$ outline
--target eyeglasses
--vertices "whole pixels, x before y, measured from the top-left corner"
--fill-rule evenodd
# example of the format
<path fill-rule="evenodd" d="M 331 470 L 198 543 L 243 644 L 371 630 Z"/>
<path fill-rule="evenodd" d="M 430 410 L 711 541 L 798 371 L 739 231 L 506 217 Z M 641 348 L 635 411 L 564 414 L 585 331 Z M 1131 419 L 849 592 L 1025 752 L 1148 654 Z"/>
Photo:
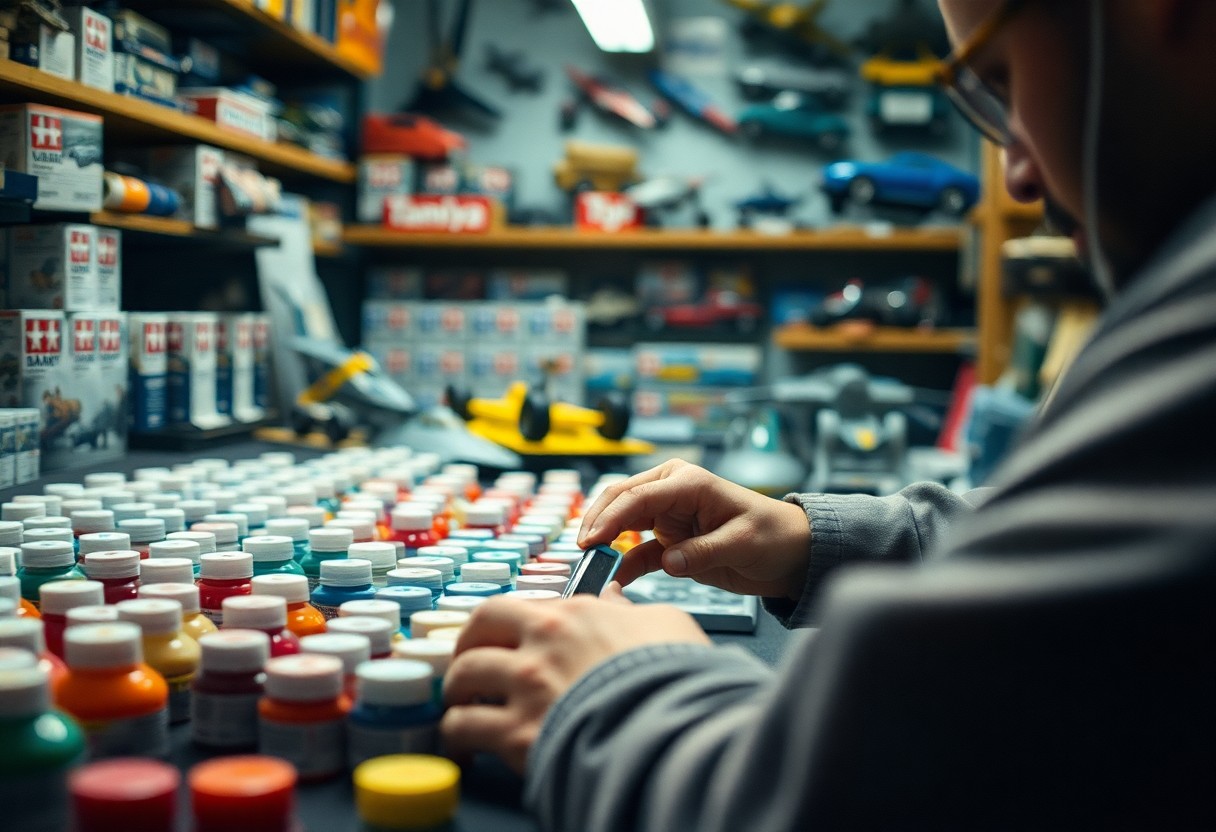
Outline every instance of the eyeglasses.
<path fill-rule="evenodd" d="M 967 121 L 989 139 L 1003 147 L 1010 145 L 1014 139 L 1009 126 L 1008 103 L 975 73 L 967 63 L 980 49 L 984 47 L 1024 4 L 1025 0 L 1007 0 L 1001 8 L 979 25 L 971 37 L 946 58 L 938 72 L 938 80 L 948 97 Z"/>

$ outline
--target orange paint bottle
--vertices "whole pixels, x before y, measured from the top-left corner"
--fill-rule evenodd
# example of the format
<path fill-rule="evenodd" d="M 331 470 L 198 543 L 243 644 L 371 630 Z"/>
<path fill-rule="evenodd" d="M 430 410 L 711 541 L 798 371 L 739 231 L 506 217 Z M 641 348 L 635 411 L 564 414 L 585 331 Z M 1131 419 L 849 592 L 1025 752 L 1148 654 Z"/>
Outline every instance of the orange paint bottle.
<path fill-rule="evenodd" d="M 251 582 L 253 595 L 272 595 L 281 597 L 287 602 L 287 619 L 286 628 L 300 638 L 307 636 L 326 632 L 326 620 L 320 611 L 308 603 L 309 599 L 308 579 L 301 575 L 279 574 L 254 576 Z"/>
<path fill-rule="evenodd" d="M 271 659 L 266 664 L 265 695 L 259 703 L 259 753 L 282 758 L 296 767 L 302 781 L 317 781 L 339 775 L 346 764 L 345 723 L 352 702 L 343 692 L 343 663 L 334 656 L 300 654 Z"/>
<path fill-rule="evenodd" d="M 0 598 L 7 598 L 12 600 L 16 606 L 16 617 L 25 617 L 40 618 L 40 612 L 31 602 L 21 597 L 19 579 L 10 574 L 3 574 L 0 578 Z"/>

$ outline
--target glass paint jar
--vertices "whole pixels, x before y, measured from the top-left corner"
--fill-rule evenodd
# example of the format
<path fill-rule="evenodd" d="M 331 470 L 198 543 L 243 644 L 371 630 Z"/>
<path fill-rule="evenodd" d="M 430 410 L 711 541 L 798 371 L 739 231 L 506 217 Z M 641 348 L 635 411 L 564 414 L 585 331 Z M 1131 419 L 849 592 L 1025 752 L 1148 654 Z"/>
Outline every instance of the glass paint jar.
<path fill-rule="evenodd" d="M 203 521 L 190 526 L 191 531 L 208 532 L 215 536 L 216 552 L 239 551 L 240 528 L 236 523 L 228 521 Z M 223 516 L 214 514 L 207 517 Z"/>
<path fill-rule="evenodd" d="M 376 594 L 376 600 L 393 602 L 399 609 L 400 631 L 404 637 L 408 638 L 409 617 L 417 612 L 429 611 L 434 609 L 434 600 L 430 590 L 424 587 L 408 586 L 393 586 L 378 590 Z"/>
<path fill-rule="evenodd" d="M 305 654 L 327 655 L 336 657 L 343 663 L 343 690 L 352 701 L 355 693 L 355 671 L 360 664 L 371 660 L 371 640 L 364 634 L 326 632 L 301 638 L 301 652 Z"/>
<path fill-rule="evenodd" d="M 443 681 L 454 657 L 455 645 L 454 641 L 426 638 L 410 639 L 393 644 L 393 658 L 424 662 L 431 667 L 432 675 L 431 701 L 436 708 L 443 709 Z"/>
<path fill-rule="evenodd" d="M 201 653 L 200 669 L 191 683 L 191 736 L 194 743 L 211 748 L 233 750 L 257 748 L 258 738 L 258 704 L 264 693 L 264 666 L 270 657 L 270 640 L 267 634 L 257 631 L 232 629 L 206 634 L 199 641 Z"/>
<path fill-rule="evenodd" d="M 287 611 L 286 628 L 300 638 L 326 631 L 326 622 L 324 616 L 310 604 L 307 579 L 302 575 L 280 573 L 256 576 L 252 580 L 252 596 L 265 595 L 276 596 L 284 599 Z"/>
<path fill-rule="evenodd" d="M 437 545 L 438 539 L 433 532 L 434 516 L 429 509 L 421 505 L 403 504 L 394 508 L 391 515 L 392 539 L 404 544 L 407 558 L 416 556 L 419 548 Z"/>
<path fill-rule="evenodd" d="M 309 553 L 308 536 L 310 528 L 309 521 L 301 517 L 281 517 L 267 520 L 265 531 L 267 535 L 288 537 L 292 540 L 293 552 L 292 558 L 298 563 Z"/>
<path fill-rule="evenodd" d="M 495 502 L 490 503 L 477 503 L 470 505 L 466 511 L 464 524 L 461 529 L 488 531 L 496 538 L 506 532 L 506 509 L 502 504 Z"/>
<path fill-rule="evenodd" d="M 274 535 L 260 535 L 246 538 L 242 545 L 243 550 L 253 556 L 254 576 L 279 573 L 305 576 L 302 567 L 294 559 L 295 551 L 294 542 L 290 537 Z"/>
<path fill-rule="evenodd" d="M 512 576 L 509 563 L 497 561 L 480 561 L 476 560 L 465 565 L 461 571 L 461 583 L 492 583 L 498 585 L 501 593 L 509 591 L 513 588 Z M 452 588 L 460 584 L 453 584 L 447 588 L 447 594 L 468 594 L 460 591 L 453 591 Z"/>
<path fill-rule="evenodd" d="M 381 619 L 390 625 L 392 642 L 406 638 L 401 630 L 402 626 L 401 608 L 395 601 L 378 598 L 368 600 L 359 600 L 344 602 L 339 609 L 339 619 L 364 616 Z"/>
<path fill-rule="evenodd" d="M 166 583 L 142 584 L 139 590 L 139 598 L 157 598 L 177 601 L 182 606 L 182 631 L 197 641 L 201 636 L 218 631 L 216 627 L 201 611 L 199 589 L 195 584 L 183 583 Z M 145 565 L 150 561 L 142 561 Z"/>
<path fill-rule="evenodd" d="M 388 585 L 387 578 L 388 573 L 396 567 L 397 555 L 396 546 L 391 542 L 373 542 L 371 543 L 353 543 L 349 548 L 347 554 L 348 559 L 361 559 L 368 560 L 372 565 L 372 586 L 378 589 Z"/>
<path fill-rule="evenodd" d="M 77 607 L 101 605 L 105 602 L 105 589 L 102 583 L 92 580 L 82 581 L 61 581 L 44 584 L 41 590 L 40 599 L 41 615 L 46 648 L 54 655 L 62 659 L 64 654 L 63 645 L 63 635 L 67 625 L 66 615 L 69 610 Z"/>
<path fill-rule="evenodd" d="M 399 559 L 396 564 L 396 568 L 405 569 L 416 568 L 433 569 L 439 571 L 441 575 L 441 585 L 445 587 L 450 584 L 456 582 L 456 562 L 451 558 L 443 556 L 425 555 Z M 450 547 L 424 547 L 421 551 L 432 552 L 437 551 L 450 551 Z"/>
<path fill-rule="evenodd" d="M 324 560 L 320 565 L 320 585 L 311 593 L 311 602 L 329 622 L 338 617 L 338 609 L 345 601 L 375 599 L 375 590 L 372 585 L 372 566 L 370 561 L 363 559 Z"/>
<path fill-rule="evenodd" d="M 178 601 L 164 598 L 145 598 L 120 602 L 116 605 L 120 620 L 137 624 L 141 629 L 144 661 L 161 675 L 168 686 L 169 724 L 179 724 L 188 720 L 190 712 L 190 684 L 197 672 L 200 659 L 199 643 L 182 631 L 183 607 Z"/>
<path fill-rule="evenodd" d="M 200 555 L 216 552 L 216 539 L 213 533 L 205 531 L 186 531 L 182 532 L 174 532 L 166 535 L 166 541 L 179 540 L 184 540 L 193 542 L 199 546 L 199 551 Z"/>
<path fill-rule="evenodd" d="M 21 585 L 21 595 L 36 607 L 40 606 L 40 590 L 43 585 L 56 581 L 69 580 L 77 581 L 86 580 L 86 576 L 76 567 L 74 546 L 58 541 L 44 541 L 21 544 L 21 566 L 16 572 Z"/>
<path fill-rule="evenodd" d="M 250 581 L 253 575 L 253 564 L 251 554 L 238 552 L 217 552 L 202 555 L 200 559 L 201 565 L 200 576 L 197 583 L 200 593 L 200 604 L 202 613 L 218 627 L 223 625 L 222 601 L 228 597 L 251 594 L 252 589 Z"/>
<path fill-rule="evenodd" d="M 192 585 L 196 579 L 193 562 L 189 558 L 169 557 L 151 557 L 139 562 L 139 568 L 140 586 L 151 585 L 162 583 L 188 583 Z"/>
<path fill-rule="evenodd" d="M 345 721 L 351 706 L 350 699 L 343 693 L 342 662 L 334 656 L 304 654 L 270 659 L 265 666 L 265 693 L 259 704 L 259 752 L 281 758 L 295 766 L 302 782 L 322 780 L 339 775 L 345 766 Z"/>
<path fill-rule="evenodd" d="M 113 512 L 105 509 L 74 510 L 70 515 L 72 523 L 73 532 L 77 538 L 85 534 L 116 531 Z"/>
<path fill-rule="evenodd" d="M 106 551 L 127 551 L 132 549 L 130 536 L 126 532 L 110 531 L 108 532 L 98 532 L 79 535 L 76 541 L 78 560 L 91 553 Z"/>
<path fill-rule="evenodd" d="M 270 639 L 270 653 L 272 658 L 299 653 L 299 638 L 287 628 L 287 605 L 285 599 L 276 595 L 249 595 L 225 598 L 223 602 L 224 628 L 255 630 L 266 634 Z"/>
<path fill-rule="evenodd" d="M 164 521 L 158 518 L 141 518 L 125 520 L 118 523 L 118 531 L 128 534 L 131 539 L 131 549 L 139 552 L 142 559 L 150 556 L 150 544 L 165 540 L 166 531 Z"/>
<path fill-rule="evenodd" d="M 347 551 L 354 542 L 354 533 L 350 528 L 326 526 L 320 529 L 312 529 L 309 533 L 309 541 L 310 553 L 299 563 L 308 579 L 310 593 L 314 592 L 320 584 L 320 567 L 325 562 L 347 558 Z"/>
<path fill-rule="evenodd" d="M 20 618 L 0 619 L 0 647 L 20 649 L 30 653 L 37 657 L 39 667 L 47 672 L 50 678 L 52 694 L 68 671 L 64 661 L 46 648 L 44 625 L 42 620 L 30 617 Z"/>
<path fill-rule="evenodd" d="M 80 567 L 89 579 L 101 583 L 104 588 L 104 603 L 111 604 L 136 598 L 140 579 L 140 554 L 134 550 L 122 551 L 92 552 L 82 557 Z"/>
<path fill-rule="evenodd" d="M 410 567 L 408 568 L 398 568 L 389 572 L 387 576 L 387 585 L 391 587 L 400 586 L 414 586 L 428 589 L 432 595 L 432 604 L 444 591 L 443 574 L 440 570 L 430 568 Z"/>
<path fill-rule="evenodd" d="M 437 745 L 437 731 L 441 710 L 433 703 L 433 674 L 430 664 L 406 659 L 389 659 L 364 663 L 356 669 L 356 696 L 348 718 L 348 764 L 353 768 L 366 760 L 391 754 L 414 753 L 432 753 Z"/>

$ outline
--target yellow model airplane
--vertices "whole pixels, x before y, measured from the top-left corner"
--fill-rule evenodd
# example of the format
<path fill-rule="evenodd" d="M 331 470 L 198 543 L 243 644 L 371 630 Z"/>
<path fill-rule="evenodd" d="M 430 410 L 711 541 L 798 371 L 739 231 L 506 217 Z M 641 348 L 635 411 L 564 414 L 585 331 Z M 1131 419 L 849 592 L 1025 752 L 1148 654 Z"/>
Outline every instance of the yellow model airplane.
<path fill-rule="evenodd" d="M 545 393 L 522 382 L 514 382 L 501 399 L 478 399 L 449 387 L 447 393 L 449 406 L 466 421 L 470 432 L 523 455 L 558 456 L 615 456 L 649 454 L 655 450 L 650 443 L 624 437 L 629 425 L 630 411 L 628 404 L 620 397 L 605 397 L 595 409 L 550 400 Z"/>

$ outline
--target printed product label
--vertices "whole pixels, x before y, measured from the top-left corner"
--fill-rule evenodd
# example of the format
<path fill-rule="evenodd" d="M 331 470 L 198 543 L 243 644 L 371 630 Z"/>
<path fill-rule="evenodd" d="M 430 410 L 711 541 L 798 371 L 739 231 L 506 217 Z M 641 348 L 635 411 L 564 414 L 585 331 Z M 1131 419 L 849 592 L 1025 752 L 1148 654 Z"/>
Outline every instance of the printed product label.
<path fill-rule="evenodd" d="M 81 720 L 80 725 L 85 734 L 91 759 L 120 756 L 143 756 L 162 757 L 168 755 L 168 712 L 166 707 L 149 714 L 131 718 L 110 720 L 88 721 Z"/>
<path fill-rule="evenodd" d="M 256 746 L 258 739 L 258 694 L 235 694 L 221 695 L 195 692 L 190 703 L 190 716 L 192 723 L 192 737 L 198 743 L 216 747 L 232 748 Z"/>
<path fill-rule="evenodd" d="M 310 598 L 312 593 L 320 584 L 319 576 L 308 576 L 307 579 L 309 588 L 309 592 Z"/>
<path fill-rule="evenodd" d="M 349 763 L 352 767 L 371 758 L 392 754 L 434 754 L 437 747 L 437 726 L 433 723 L 404 729 L 396 728 L 376 728 L 352 723 L 348 724 Z"/>
<path fill-rule="evenodd" d="M 205 608 L 200 610 L 204 616 L 214 624 L 217 628 L 222 626 L 222 609 L 207 609 Z"/>
<path fill-rule="evenodd" d="M 178 724 L 190 720 L 190 704 L 191 696 L 190 683 L 193 677 L 189 676 L 175 677 L 171 679 L 165 678 L 169 688 L 169 696 L 168 707 L 170 724 Z"/>
<path fill-rule="evenodd" d="M 313 603 L 312 605 L 319 611 L 320 611 L 326 620 L 328 621 L 339 617 L 339 606 L 334 606 L 324 605 Z"/>
<path fill-rule="evenodd" d="M 294 765 L 302 778 L 317 778 L 343 771 L 345 763 L 345 726 L 342 720 L 319 723 L 297 724 L 281 723 L 263 719 L 259 725 L 259 753 L 282 758 Z"/>

